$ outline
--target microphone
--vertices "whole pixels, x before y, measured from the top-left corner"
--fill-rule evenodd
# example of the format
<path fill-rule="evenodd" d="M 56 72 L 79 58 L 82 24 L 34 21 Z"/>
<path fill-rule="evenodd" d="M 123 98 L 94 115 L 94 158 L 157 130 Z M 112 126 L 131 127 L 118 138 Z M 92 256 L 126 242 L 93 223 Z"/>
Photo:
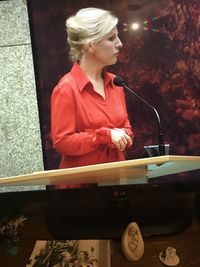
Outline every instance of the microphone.
<path fill-rule="evenodd" d="M 137 94 L 126 85 L 122 77 L 118 76 L 116 76 L 113 81 L 113 82 L 116 86 L 120 86 L 125 88 L 127 90 L 132 94 L 134 95 L 144 103 L 150 108 L 153 109 L 153 110 L 155 114 L 157 119 L 158 129 L 158 155 L 156 155 L 155 151 L 150 151 L 150 156 L 161 156 L 166 155 L 165 146 L 163 140 L 163 133 L 161 121 L 159 114 L 155 107 L 153 106 L 144 99 Z M 148 150 L 151 150 L 151 146 L 150 147 L 149 145 Z M 146 146 L 145 148 L 147 148 Z M 148 154 L 148 151 L 147 152 Z"/>

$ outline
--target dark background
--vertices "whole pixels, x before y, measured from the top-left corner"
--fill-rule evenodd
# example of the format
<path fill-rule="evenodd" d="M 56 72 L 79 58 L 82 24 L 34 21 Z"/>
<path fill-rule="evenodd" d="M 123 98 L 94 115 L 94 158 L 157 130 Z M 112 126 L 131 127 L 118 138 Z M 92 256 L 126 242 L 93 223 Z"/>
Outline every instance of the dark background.
<path fill-rule="evenodd" d="M 40 119 L 45 170 L 58 168 L 59 156 L 52 147 L 50 127 L 50 97 L 53 89 L 61 77 L 71 69 L 71 63 L 68 58 L 68 48 L 66 39 L 65 22 L 67 18 L 81 8 L 92 6 L 112 10 L 118 16 L 120 21 L 118 26 L 120 39 L 123 43 L 123 48 L 117 64 L 107 69 L 123 77 L 129 87 L 155 107 L 161 116 L 164 133 L 164 142 L 170 144 L 173 149 L 173 154 L 182 155 L 200 155 L 200 147 L 199 143 L 200 137 L 200 115 L 199 108 L 200 100 L 199 96 L 200 80 L 200 42 L 198 24 L 198 18 L 200 14 L 200 2 L 196 0 L 144 0 L 132 1 L 128 0 L 122 1 L 108 0 L 102 1 L 82 0 L 78 1 L 66 0 L 27 0 L 29 14 L 35 71 Z M 144 145 L 157 144 L 158 129 L 154 112 L 137 99 L 126 92 L 127 107 L 131 124 L 134 128 L 136 134 L 134 147 L 127 154 L 127 159 L 140 158 Z M 186 182 L 193 177 L 193 181 L 199 177 L 198 172 L 192 172 L 189 177 L 187 173 L 170 176 L 170 181 L 177 181 Z M 134 22 L 139 22 L 141 26 L 138 31 L 131 30 L 129 25 Z M 168 178 L 163 179 L 156 178 L 155 182 L 166 182 Z"/>

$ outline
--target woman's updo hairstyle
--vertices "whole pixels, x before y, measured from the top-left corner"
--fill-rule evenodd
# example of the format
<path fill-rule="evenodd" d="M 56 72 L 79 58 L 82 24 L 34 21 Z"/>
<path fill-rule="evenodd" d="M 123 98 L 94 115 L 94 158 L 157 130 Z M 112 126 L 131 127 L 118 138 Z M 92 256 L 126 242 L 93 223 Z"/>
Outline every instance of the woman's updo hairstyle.
<path fill-rule="evenodd" d="M 80 60 L 83 54 L 85 46 L 90 43 L 94 43 L 99 41 L 116 26 L 118 22 L 118 18 L 113 15 L 110 11 L 97 8 L 87 8 L 81 9 L 74 15 L 70 17 L 66 20 L 66 28 L 68 36 L 67 40 L 70 47 L 70 51 L 69 54 L 72 60 L 72 61 L 76 61 Z"/>

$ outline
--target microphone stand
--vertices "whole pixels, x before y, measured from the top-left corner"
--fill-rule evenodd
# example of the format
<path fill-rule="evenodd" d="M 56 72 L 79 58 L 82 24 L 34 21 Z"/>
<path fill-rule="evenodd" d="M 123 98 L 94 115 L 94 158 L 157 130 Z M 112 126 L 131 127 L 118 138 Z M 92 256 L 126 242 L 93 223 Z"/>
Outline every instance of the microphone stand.
<path fill-rule="evenodd" d="M 152 111 L 154 111 L 157 118 L 158 127 L 159 133 L 158 138 L 159 142 L 158 149 L 159 155 L 157 156 L 161 156 L 166 155 L 164 142 L 163 139 L 163 132 L 162 128 L 161 121 L 159 114 L 155 107 L 154 107 L 146 101 L 133 91 L 127 86 L 126 85 L 124 82 L 121 82 L 121 85 L 130 92 L 132 93 L 143 102 L 148 106 L 154 110 Z"/>

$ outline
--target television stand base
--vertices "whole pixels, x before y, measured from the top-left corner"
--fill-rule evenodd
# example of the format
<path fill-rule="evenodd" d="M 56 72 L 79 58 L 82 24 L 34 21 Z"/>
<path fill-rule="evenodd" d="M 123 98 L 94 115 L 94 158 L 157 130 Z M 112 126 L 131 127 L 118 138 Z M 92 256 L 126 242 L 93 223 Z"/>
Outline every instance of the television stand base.
<path fill-rule="evenodd" d="M 71 215 L 67 210 L 63 202 L 60 207 L 58 201 L 54 209 L 51 202 L 49 211 L 47 213 L 46 221 L 49 233 L 56 239 L 108 239 L 121 238 L 128 224 L 132 222 L 136 222 L 140 228 L 143 236 L 148 237 L 177 234 L 186 230 L 191 224 L 194 216 L 194 195 L 181 193 L 180 194 L 170 193 L 172 194 L 139 195 L 129 201 L 119 203 L 115 206 L 112 202 L 107 202 L 105 209 L 97 208 L 98 213 L 91 209 L 85 210 L 81 215 L 81 202 L 78 207 L 73 206 L 74 209 Z"/>

